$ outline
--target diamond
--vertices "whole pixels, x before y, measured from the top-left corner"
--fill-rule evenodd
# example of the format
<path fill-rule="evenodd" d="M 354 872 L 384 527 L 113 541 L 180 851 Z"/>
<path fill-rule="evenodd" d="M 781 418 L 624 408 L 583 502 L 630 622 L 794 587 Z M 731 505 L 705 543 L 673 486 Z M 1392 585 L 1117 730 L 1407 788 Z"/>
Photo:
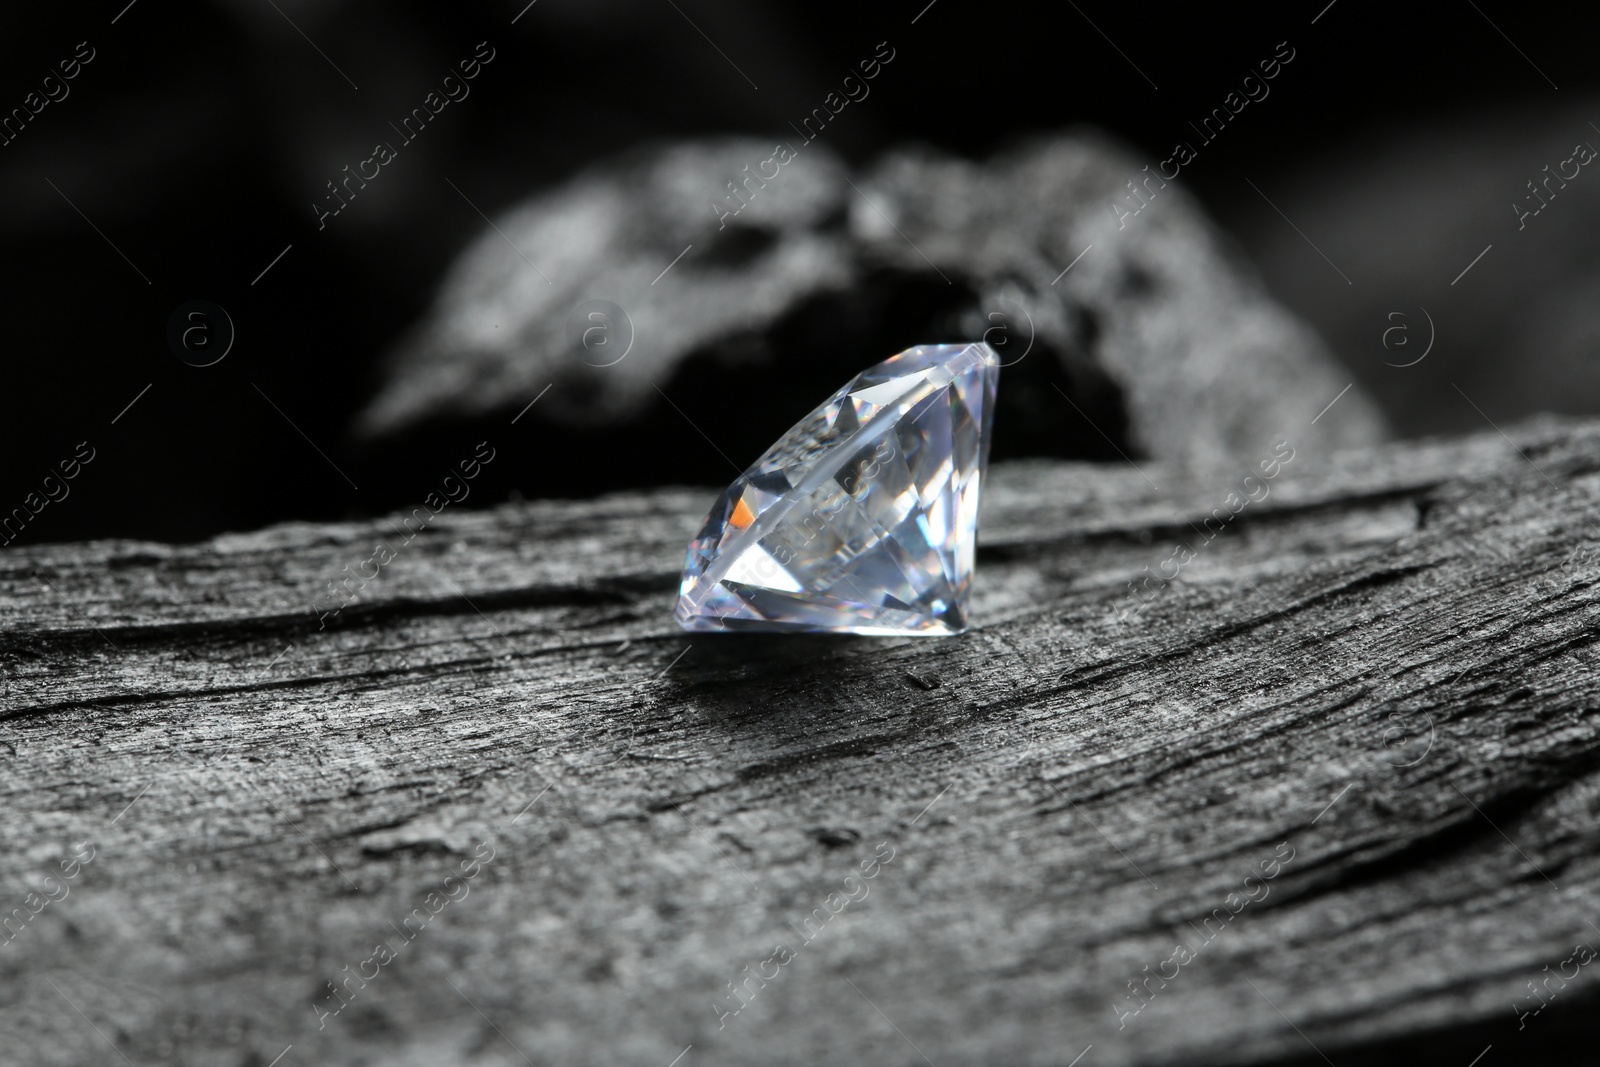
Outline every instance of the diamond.
<path fill-rule="evenodd" d="M 992 347 L 981 344 L 915 346 L 863 372 L 793 427 L 722 493 L 689 547 L 676 612 L 679 623 L 690 631 L 728 630 L 841 632 L 878 635 L 949 635 L 966 630 L 981 486 L 987 459 L 1000 360 Z"/>

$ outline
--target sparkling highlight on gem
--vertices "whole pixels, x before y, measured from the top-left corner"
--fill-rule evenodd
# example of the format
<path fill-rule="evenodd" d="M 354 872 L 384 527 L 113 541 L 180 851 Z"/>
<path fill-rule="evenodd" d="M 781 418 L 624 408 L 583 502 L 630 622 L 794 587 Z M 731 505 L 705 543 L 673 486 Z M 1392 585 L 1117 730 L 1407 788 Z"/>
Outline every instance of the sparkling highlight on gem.
<path fill-rule="evenodd" d="M 789 431 L 723 492 L 690 545 L 675 614 L 681 626 L 690 631 L 802 631 L 904 636 L 958 634 L 967 628 L 980 499 L 1001 359 L 988 344 L 918 345 L 864 371 Z"/>

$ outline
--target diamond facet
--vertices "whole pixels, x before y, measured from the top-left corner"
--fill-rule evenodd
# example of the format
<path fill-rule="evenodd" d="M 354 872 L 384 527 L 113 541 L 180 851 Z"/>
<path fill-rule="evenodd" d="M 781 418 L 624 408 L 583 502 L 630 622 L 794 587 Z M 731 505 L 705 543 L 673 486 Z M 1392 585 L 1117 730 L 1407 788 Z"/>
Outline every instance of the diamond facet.
<path fill-rule="evenodd" d="M 986 466 L 1000 360 L 990 345 L 917 345 L 861 373 L 791 429 L 721 494 L 689 548 L 675 616 L 687 630 L 825 631 L 880 635 L 947 635 L 964 631 L 974 558 L 980 489 Z"/>

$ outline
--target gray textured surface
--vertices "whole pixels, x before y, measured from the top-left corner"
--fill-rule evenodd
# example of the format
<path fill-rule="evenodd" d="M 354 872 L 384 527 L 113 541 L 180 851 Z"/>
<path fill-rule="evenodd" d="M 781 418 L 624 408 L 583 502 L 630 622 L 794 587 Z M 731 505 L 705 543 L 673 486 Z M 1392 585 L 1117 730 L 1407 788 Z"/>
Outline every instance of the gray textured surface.
<path fill-rule="evenodd" d="M 675 145 L 592 169 L 556 190 L 534 197 L 484 232 L 453 267 L 432 313 L 395 353 L 386 383 L 360 422 L 366 435 L 393 434 L 430 419 L 469 418 L 520 407 L 553 383 L 551 398 L 528 417 L 589 425 L 619 422 L 652 403 L 684 363 L 710 352 L 730 362 L 772 366 L 771 389 L 782 390 L 799 362 L 823 365 L 839 380 L 911 343 L 985 339 L 1002 346 L 1016 376 L 1024 359 L 1058 361 L 1081 405 L 1115 423 L 1092 384 L 1108 380 L 1120 393 L 1129 446 L 1154 457 L 1211 463 L 1268 448 L 1289 426 L 1300 426 L 1349 381 L 1313 332 L 1275 303 L 1178 183 L 1144 185 L 1140 163 L 1096 134 L 1042 138 L 979 164 L 899 148 L 853 174 L 820 144 L 802 144 L 793 162 L 761 168 L 774 146 L 757 140 Z M 587 353 L 572 344 L 573 311 L 592 298 L 610 300 L 631 320 L 632 347 L 624 361 L 601 368 L 619 348 Z M 1380 417 L 1358 389 L 1345 399 L 1342 420 L 1304 430 L 1305 443 L 1320 448 L 1372 443 L 1384 435 Z M 1053 397 L 1045 409 L 1019 409 L 1010 419 L 1059 440 L 1064 408 Z M 746 187 L 748 206 L 722 219 L 712 201 L 736 207 L 725 186 L 746 167 L 778 176 Z M 726 384 L 726 407 L 759 414 L 764 401 L 743 381 Z M 1113 204 L 1139 205 L 1125 185 L 1138 178 L 1150 202 L 1121 220 Z M 822 298 L 834 311 L 806 318 L 801 342 L 788 329 Z M 874 329 L 894 348 L 862 351 Z M 718 395 L 715 374 L 696 380 L 696 389 Z"/>
<path fill-rule="evenodd" d="M 1241 482 L 1238 468 L 997 465 L 987 497 L 972 633 L 950 640 L 685 638 L 669 622 L 678 560 L 710 494 L 677 490 L 439 515 L 329 627 L 319 631 L 308 600 L 393 532 L 391 524 L 291 525 L 184 547 L 117 542 L 12 549 L 0 561 L 3 910 L 18 908 L 80 841 L 95 857 L 0 949 L 0 1032 L 17 1063 L 80 1064 L 182 1063 L 286 1064 L 515 1064 L 597 1064 L 701 1064 L 982 1063 L 1101 1064 L 1420 1063 L 1533 1062 L 1586 1028 L 1596 998 L 1583 978 L 1519 1032 L 1511 1009 L 1600 922 L 1593 515 L 1600 490 L 1600 425 L 1543 423 L 1499 435 L 1327 454 L 1292 438 L 1296 457 L 1132 621 L 1116 621 L 1129 581 L 1188 541 Z M 1294 857 L 1124 1029 L 1127 983 L 1168 958 L 1285 843 Z M 883 844 L 895 858 L 803 948 L 795 927 Z M 721 1030 L 711 1004 L 781 941 L 798 956 Z M 327 986 L 386 939 L 404 947 L 337 1017 Z M 411 940 L 396 928 L 469 861 L 484 840 L 495 855 Z"/>

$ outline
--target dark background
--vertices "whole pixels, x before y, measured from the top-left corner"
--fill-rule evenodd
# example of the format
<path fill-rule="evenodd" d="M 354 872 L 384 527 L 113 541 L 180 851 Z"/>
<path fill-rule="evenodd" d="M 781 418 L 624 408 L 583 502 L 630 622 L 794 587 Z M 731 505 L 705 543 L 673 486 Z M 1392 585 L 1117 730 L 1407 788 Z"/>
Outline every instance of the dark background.
<path fill-rule="evenodd" d="M 1094 123 L 1157 159 L 1283 40 L 1297 51 L 1293 66 L 1180 179 L 1265 270 L 1269 286 L 1323 331 L 1403 434 L 1484 428 L 1445 384 L 1460 379 L 1507 420 L 1540 408 L 1594 409 L 1588 393 L 1541 370 L 1548 387 L 1519 389 L 1493 330 L 1526 314 L 1531 255 L 1563 264 L 1531 245 L 1484 262 L 1471 292 L 1446 284 L 1489 240 L 1509 242 L 1519 181 L 1460 206 L 1474 160 L 1493 163 L 1495 137 L 1580 105 L 1594 87 L 1593 44 L 1600 14 L 1489 2 L 1402 7 L 1351 0 L 1288 5 L 1053 5 L 942 0 L 877 5 L 709 0 L 539 0 L 512 25 L 525 0 L 467 3 L 112 0 L 6 12 L 0 38 L 0 110 L 14 107 L 84 40 L 97 56 L 0 154 L 6 358 L 0 384 L 0 512 L 9 512 L 85 439 L 97 453 L 64 500 L 43 509 L 20 542 L 108 537 L 188 539 L 290 519 L 330 520 L 414 503 L 436 479 L 406 454 L 356 442 L 347 426 L 373 392 L 382 356 L 423 312 L 445 267 L 484 224 L 446 178 L 490 215 L 586 166 L 651 139 L 723 133 L 775 134 L 808 110 L 883 39 L 898 51 L 893 69 L 829 130 L 829 148 L 856 163 L 907 140 L 978 158 L 1027 133 Z M 326 183 L 486 39 L 497 52 L 466 100 L 426 131 L 365 195 L 320 233 L 311 207 Z M 626 457 L 594 449 L 548 462 L 559 438 L 530 417 L 523 441 L 508 440 L 502 482 L 475 497 L 577 495 L 636 484 Z M 1400 379 L 1384 368 L 1382 307 L 1411 307 L 1426 298 L 1436 318 L 1477 316 L 1420 374 Z M 194 298 L 224 306 L 238 331 L 231 353 L 208 369 L 182 364 L 164 339 L 172 310 Z M 1441 213 L 1415 263 L 1363 242 L 1398 204 Z M 682 482 L 725 482 L 725 462 L 685 457 Z M 1372 209 L 1320 210 L 1363 174 Z M 1314 237 L 1339 274 L 1297 237 L 1249 181 Z M 1435 166 L 1404 162 L 1416 145 L 1447 145 L 1457 154 Z M 1576 210 L 1543 228 L 1580 243 L 1588 215 Z M 1531 150 L 1526 177 L 1559 158 L 1560 141 Z M 1416 286 L 1373 292 L 1375 271 L 1391 285 L 1416 273 Z M 468 426 L 441 457 L 471 452 Z M 362 486 L 354 492 L 306 438 Z"/>

